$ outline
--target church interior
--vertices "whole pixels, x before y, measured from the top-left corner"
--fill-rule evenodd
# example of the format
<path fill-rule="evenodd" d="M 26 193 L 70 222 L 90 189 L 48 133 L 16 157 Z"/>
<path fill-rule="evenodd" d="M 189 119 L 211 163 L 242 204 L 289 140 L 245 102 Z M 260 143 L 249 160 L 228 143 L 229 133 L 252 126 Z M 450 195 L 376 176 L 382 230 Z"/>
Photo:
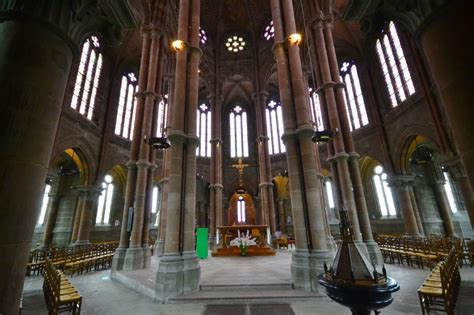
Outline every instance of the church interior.
<path fill-rule="evenodd" d="M 474 289 L 474 99 L 471 91 L 474 71 L 471 44 L 473 2 L 465 0 L 409 1 L 297 0 L 0 0 L 0 236 L 0 314 L 132 314 L 368 314 L 372 311 L 390 314 L 472 314 Z"/>

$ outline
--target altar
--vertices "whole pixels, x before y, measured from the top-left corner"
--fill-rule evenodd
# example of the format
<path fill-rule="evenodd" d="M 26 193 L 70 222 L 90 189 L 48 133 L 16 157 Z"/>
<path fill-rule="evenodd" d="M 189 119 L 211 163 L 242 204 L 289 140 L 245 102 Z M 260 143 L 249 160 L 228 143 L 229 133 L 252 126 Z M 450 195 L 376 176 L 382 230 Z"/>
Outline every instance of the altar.
<path fill-rule="evenodd" d="M 241 254 L 239 247 L 230 245 L 231 241 L 238 237 L 239 232 L 244 235 L 248 232 L 251 237 L 255 239 L 257 245 L 248 246 L 248 256 L 268 256 L 275 255 L 276 251 L 270 246 L 271 240 L 270 230 L 268 225 L 242 225 L 220 226 L 217 227 L 216 236 L 217 234 L 216 241 L 217 244 L 211 256 L 240 256 Z"/>

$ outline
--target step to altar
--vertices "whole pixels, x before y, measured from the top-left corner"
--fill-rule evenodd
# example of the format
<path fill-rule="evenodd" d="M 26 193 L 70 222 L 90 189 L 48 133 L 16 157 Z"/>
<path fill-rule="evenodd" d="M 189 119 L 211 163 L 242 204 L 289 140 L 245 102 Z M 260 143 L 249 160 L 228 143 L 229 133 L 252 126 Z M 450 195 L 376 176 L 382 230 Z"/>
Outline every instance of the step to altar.
<path fill-rule="evenodd" d="M 324 294 L 312 292 L 307 292 L 300 290 L 293 289 L 293 285 L 286 283 L 276 283 L 272 284 L 226 285 L 201 285 L 199 291 L 175 297 L 169 299 L 169 303 L 190 303 L 213 304 L 237 304 L 246 303 L 250 304 L 269 303 L 288 303 L 288 301 L 300 301 L 309 300 L 317 298 L 325 298 Z"/>
<path fill-rule="evenodd" d="M 267 246 L 250 246 L 247 251 L 247 255 L 245 256 L 272 256 L 276 255 L 276 251 L 274 249 Z M 216 257 L 235 256 L 242 256 L 241 252 L 239 247 L 235 246 L 230 246 L 232 247 L 222 248 L 216 248 L 211 254 Z"/>

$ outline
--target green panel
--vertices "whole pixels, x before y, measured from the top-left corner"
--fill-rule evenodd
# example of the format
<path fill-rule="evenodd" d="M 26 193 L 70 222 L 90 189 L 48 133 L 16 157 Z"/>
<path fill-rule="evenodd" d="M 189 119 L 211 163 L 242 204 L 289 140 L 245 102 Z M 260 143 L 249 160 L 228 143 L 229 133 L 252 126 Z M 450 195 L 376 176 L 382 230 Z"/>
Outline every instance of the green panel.
<path fill-rule="evenodd" d="M 196 252 L 197 256 L 201 259 L 205 259 L 208 258 L 208 228 L 197 228 L 196 237 L 197 238 L 196 243 Z"/>

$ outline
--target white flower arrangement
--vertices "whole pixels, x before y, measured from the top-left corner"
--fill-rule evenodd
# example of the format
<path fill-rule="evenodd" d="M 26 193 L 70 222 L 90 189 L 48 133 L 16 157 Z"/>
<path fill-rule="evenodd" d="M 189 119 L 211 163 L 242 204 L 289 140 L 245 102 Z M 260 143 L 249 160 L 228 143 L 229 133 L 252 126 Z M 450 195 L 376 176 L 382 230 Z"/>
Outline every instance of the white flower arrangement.
<path fill-rule="evenodd" d="M 240 248 L 242 255 L 246 255 L 247 253 L 247 248 L 252 245 L 257 245 L 257 244 L 254 238 L 250 236 L 249 230 L 247 230 L 245 235 L 238 230 L 238 237 L 237 237 L 230 242 L 230 246 L 237 246 Z"/>

